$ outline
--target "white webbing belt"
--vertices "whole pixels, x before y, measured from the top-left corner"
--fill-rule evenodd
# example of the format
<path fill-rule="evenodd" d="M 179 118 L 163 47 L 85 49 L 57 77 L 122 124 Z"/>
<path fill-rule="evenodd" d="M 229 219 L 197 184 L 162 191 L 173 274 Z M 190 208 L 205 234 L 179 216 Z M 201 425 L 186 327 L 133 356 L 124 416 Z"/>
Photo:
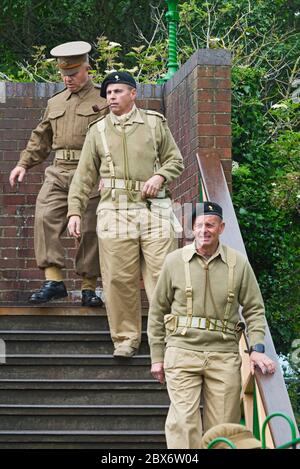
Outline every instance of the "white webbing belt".
<path fill-rule="evenodd" d="M 104 188 L 121 189 L 125 189 L 137 191 L 142 191 L 143 188 L 145 183 L 144 181 L 138 181 L 126 180 L 118 178 L 103 178 L 101 179 Z M 161 189 L 163 190 L 159 191 L 156 197 L 159 198 L 165 198 L 165 189 Z"/>
<path fill-rule="evenodd" d="M 74 161 L 79 161 L 81 152 L 81 150 L 65 149 L 60 149 L 55 151 L 55 158 L 59 160 Z"/>
<path fill-rule="evenodd" d="M 187 327 L 198 328 L 204 330 L 208 330 L 212 331 L 215 330 L 223 332 L 230 332 L 234 333 L 235 329 L 235 324 L 231 322 L 225 321 L 227 322 L 218 319 L 206 318 L 194 316 L 191 318 L 187 316 L 176 316 L 177 320 L 177 327 Z"/>

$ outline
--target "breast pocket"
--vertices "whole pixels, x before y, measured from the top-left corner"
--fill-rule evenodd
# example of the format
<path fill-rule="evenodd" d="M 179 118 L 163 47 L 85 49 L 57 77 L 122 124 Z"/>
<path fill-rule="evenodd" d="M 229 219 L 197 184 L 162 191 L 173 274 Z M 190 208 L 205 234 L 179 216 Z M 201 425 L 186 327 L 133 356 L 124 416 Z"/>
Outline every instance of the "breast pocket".
<path fill-rule="evenodd" d="M 92 106 L 85 107 L 81 106 L 77 108 L 76 112 L 76 116 L 74 133 L 76 134 L 83 135 L 85 136 L 87 132 L 87 128 L 90 123 L 97 119 L 98 115 L 98 113 L 93 111 Z"/>
<path fill-rule="evenodd" d="M 50 121 L 53 132 L 54 139 L 57 137 L 62 137 L 64 134 L 64 121 L 65 109 L 56 109 L 58 110 L 54 110 L 49 113 L 48 117 Z"/>

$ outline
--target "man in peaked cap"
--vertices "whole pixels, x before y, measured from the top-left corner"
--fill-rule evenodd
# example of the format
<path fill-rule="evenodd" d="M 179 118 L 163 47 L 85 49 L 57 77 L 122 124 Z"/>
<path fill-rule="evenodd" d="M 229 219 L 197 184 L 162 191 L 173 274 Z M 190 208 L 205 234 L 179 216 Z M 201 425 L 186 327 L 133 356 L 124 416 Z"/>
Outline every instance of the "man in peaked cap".
<path fill-rule="evenodd" d="M 206 432 L 202 439 L 202 448 L 207 449 L 210 443 L 214 440 L 218 438 L 225 438 L 232 442 L 236 449 L 261 449 L 261 442 L 254 437 L 251 432 L 241 425 L 232 423 L 223 424 L 217 425 L 212 428 Z M 216 442 L 213 446 L 214 449 L 230 449 L 228 443 L 223 442 L 219 441 L 221 442 Z"/>
<path fill-rule="evenodd" d="M 151 371 L 154 377 L 162 383 L 166 380 L 171 403 L 165 426 L 168 448 L 198 449 L 202 436 L 202 422 L 200 414 L 200 396 L 203 392 L 203 421 L 205 431 L 220 423 L 238 423 L 240 419 L 241 360 L 238 347 L 240 336 L 244 326 L 239 317 L 239 306 L 243 306 L 243 317 L 246 323 L 250 347 L 250 366 L 253 374 L 255 365 L 264 373 L 275 373 L 275 364 L 264 352 L 265 316 L 263 301 L 254 273 L 246 257 L 228 246 L 220 244 L 220 237 L 225 227 L 222 208 L 215 202 L 207 201 L 198 205 L 192 214 L 192 225 L 194 242 L 167 255 L 151 301 L 148 323 L 148 333 L 152 364 Z"/>
<path fill-rule="evenodd" d="M 45 281 L 40 289 L 31 296 L 29 302 L 38 304 L 65 297 L 67 293 L 63 278 L 62 270 L 65 266 L 65 253 L 60 239 L 67 226 L 67 200 L 70 184 L 79 161 L 88 125 L 107 111 L 100 110 L 107 104 L 99 95 L 99 91 L 90 80 L 88 53 L 91 49 L 90 43 L 75 41 L 59 45 L 51 50 L 52 56 L 57 57 L 57 64 L 66 88 L 49 99 L 43 118 L 32 133 L 26 148 L 22 151 L 19 162 L 10 175 L 10 183 L 13 187 L 17 181 L 22 182 L 27 171 L 31 168 L 45 161 L 53 150 L 55 154 L 53 164 L 47 167 L 45 174 L 45 180 L 37 198 L 35 216 L 34 237 L 35 253 L 38 267 L 44 271 Z M 95 294 L 96 280 L 100 274 L 97 237 L 96 232 L 96 210 L 99 200 L 99 193 L 96 186 L 90 196 L 84 216 L 82 233 L 76 257 L 76 271 L 82 278 L 82 304 L 86 306 L 102 306 L 102 300 Z"/>
<path fill-rule="evenodd" d="M 72 236 L 80 236 L 81 226 L 81 218 L 93 185 L 100 174 L 102 183 L 101 198 L 98 209 L 97 233 L 98 231 L 101 268 L 106 305 L 115 357 L 130 357 L 137 352 L 141 339 L 140 277 L 142 272 L 147 295 L 150 300 L 164 259 L 167 253 L 176 248 L 175 221 L 173 215 L 168 183 L 180 175 L 183 169 L 182 157 L 166 123 L 164 116 L 154 111 L 138 109 L 135 104 L 136 94 L 136 84 L 134 78 L 126 72 L 113 72 L 104 79 L 101 89 L 101 96 L 106 97 L 111 113 L 90 126 L 82 152 L 82 156 L 71 186 L 69 196 L 69 231 Z"/>

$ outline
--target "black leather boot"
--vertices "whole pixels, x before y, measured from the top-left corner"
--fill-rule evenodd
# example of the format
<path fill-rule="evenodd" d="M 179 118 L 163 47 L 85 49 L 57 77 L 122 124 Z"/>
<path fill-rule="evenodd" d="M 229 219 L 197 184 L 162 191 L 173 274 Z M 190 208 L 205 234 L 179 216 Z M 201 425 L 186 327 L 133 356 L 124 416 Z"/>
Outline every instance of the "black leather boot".
<path fill-rule="evenodd" d="M 83 289 L 85 290 L 82 290 L 82 304 L 83 306 L 96 307 L 102 307 L 104 303 L 103 302 L 101 298 L 96 295 L 95 291 L 87 289 Z"/>
<path fill-rule="evenodd" d="M 68 296 L 66 288 L 63 281 L 51 281 L 49 280 L 44 282 L 42 287 L 29 298 L 29 302 L 37 304 L 50 302 L 50 300 L 63 298 Z"/>

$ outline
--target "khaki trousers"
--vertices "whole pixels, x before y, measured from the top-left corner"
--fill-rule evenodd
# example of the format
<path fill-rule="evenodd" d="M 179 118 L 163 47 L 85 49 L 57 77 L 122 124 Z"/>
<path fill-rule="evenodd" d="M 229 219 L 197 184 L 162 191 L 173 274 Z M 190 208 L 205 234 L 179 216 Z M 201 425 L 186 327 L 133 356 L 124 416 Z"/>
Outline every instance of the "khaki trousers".
<path fill-rule="evenodd" d="M 166 255 L 177 247 L 177 240 L 174 236 L 174 232 L 169 220 L 160 218 L 146 208 L 142 209 L 115 210 L 111 209 L 99 209 L 98 214 L 97 232 L 99 239 L 99 247 L 101 270 L 106 307 L 112 340 L 116 348 L 121 342 L 138 349 L 141 339 L 141 309 L 140 282 L 142 273 L 147 296 L 150 301 Z"/>
<path fill-rule="evenodd" d="M 65 252 L 61 242 L 61 238 L 67 227 L 68 222 L 67 217 L 68 203 L 67 201 L 69 188 L 77 165 L 73 163 L 56 162 L 53 165 L 48 167 L 45 172 L 45 180 L 37 198 L 35 215 L 34 236 L 34 241 L 35 253 L 38 267 L 44 269 L 47 267 L 54 266 L 61 268 L 65 268 Z M 75 263 L 76 273 L 82 276 L 88 277 L 95 277 L 100 276 L 98 245 L 96 230 L 96 212 L 99 201 L 99 196 L 93 196 L 90 200 L 86 211 L 82 219 L 82 235 L 76 256 Z"/>
<path fill-rule="evenodd" d="M 201 448 L 202 430 L 202 421 L 200 413 L 200 402 L 201 390 L 203 395 L 203 420 L 204 432 L 215 425 L 223 423 L 240 423 L 240 403 L 241 377 L 240 373 L 241 361 L 239 353 L 201 352 L 174 347 L 166 347 L 164 366 L 167 387 L 171 403 L 165 425 L 167 447 L 173 449 L 197 449 Z"/>

